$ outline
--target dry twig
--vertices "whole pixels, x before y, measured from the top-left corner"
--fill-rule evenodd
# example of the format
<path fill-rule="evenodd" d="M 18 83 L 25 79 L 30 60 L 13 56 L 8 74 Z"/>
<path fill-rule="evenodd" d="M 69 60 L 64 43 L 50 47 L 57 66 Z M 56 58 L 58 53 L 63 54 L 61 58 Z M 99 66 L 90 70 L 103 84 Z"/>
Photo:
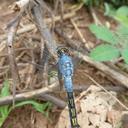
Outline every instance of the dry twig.
<path fill-rule="evenodd" d="M 78 34 L 82 42 L 85 43 L 87 42 L 84 37 L 80 30 L 73 19 L 71 19 L 71 22 Z"/>
<path fill-rule="evenodd" d="M 47 88 L 47 87 L 40 89 L 32 91 L 19 94 L 18 93 L 15 97 L 15 100 L 16 102 L 26 100 L 31 98 L 35 98 L 41 95 L 45 94 L 49 92 L 51 92 L 58 87 L 58 82 L 54 83 Z M 8 97 L 4 97 L 0 99 L 0 106 L 7 104 L 11 104 L 13 100 L 13 96 L 6 96 Z"/>
<path fill-rule="evenodd" d="M 51 85 L 48 86 L 50 87 L 45 87 L 40 89 L 32 90 L 34 91 L 25 92 L 20 94 L 16 94 L 15 99 L 16 102 L 30 99 L 35 98 L 37 98 L 41 96 L 41 98 L 43 94 L 45 98 L 47 98 L 50 96 L 47 97 L 46 94 L 52 92 L 56 92 L 56 89 L 58 89 L 59 83 L 58 81 L 56 82 Z M 4 105 L 11 104 L 13 100 L 13 96 L 5 96 L 7 97 L 0 98 L 0 106 Z M 87 89 L 90 85 L 75 85 L 74 88 L 74 90 L 81 91 L 83 91 Z M 125 91 L 125 90 L 124 88 L 120 88 L 107 86 L 106 85 L 105 89 L 119 92 L 121 91 Z M 60 91 L 59 92 L 60 94 Z"/>
<path fill-rule="evenodd" d="M 19 16 L 17 17 L 9 23 L 7 27 L 8 35 L 7 45 L 8 49 L 9 60 L 11 72 L 13 80 L 13 100 L 14 98 L 13 102 L 13 106 L 15 102 L 16 85 L 20 85 L 20 77 L 18 71 L 17 65 L 15 59 L 15 55 L 13 46 L 13 42 L 14 38 L 18 25 L 21 18 L 21 16 Z"/>
<path fill-rule="evenodd" d="M 128 88 L 128 78 L 124 75 L 118 72 L 117 72 L 106 65 L 100 62 L 96 62 L 94 61 L 89 57 L 88 56 L 76 51 L 74 51 L 75 56 L 76 56 L 81 59 L 90 64 L 93 66 L 106 74 L 108 78 L 110 77 L 114 79 L 115 81 L 116 83 L 116 81 L 119 82 L 119 83 L 127 88 Z"/>

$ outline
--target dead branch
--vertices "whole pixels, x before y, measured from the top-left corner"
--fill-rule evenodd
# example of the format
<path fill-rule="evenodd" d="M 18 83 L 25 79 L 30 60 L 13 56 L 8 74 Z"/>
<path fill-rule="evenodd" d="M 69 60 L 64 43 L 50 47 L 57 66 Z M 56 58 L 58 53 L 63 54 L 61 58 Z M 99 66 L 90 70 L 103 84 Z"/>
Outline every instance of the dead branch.
<path fill-rule="evenodd" d="M 106 74 L 108 78 L 110 77 L 114 79 L 115 81 L 119 82 L 119 83 L 127 88 L 128 88 L 128 78 L 124 75 L 118 72 L 117 72 L 104 64 L 103 63 L 94 61 L 89 57 L 88 56 L 76 51 L 74 51 L 75 56 L 76 56 L 81 59 L 90 64 L 93 66 Z"/>
<path fill-rule="evenodd" d="M 50 87 L 45 87 L 41 89 L 38 89 L 33 91 L 25 92 L 20 94 L 16 94 L 15 99 L 16 102 L 20 102 L 21 101 L 30 99 L 35 98 L 43 97 L 47 99 L 45 100 L 48 100 L 56 104 L 52 98 L 49 98 L 49 95 L 47 98 L 46 94 L 52 92 L 56 92 L 56 88 L 58 91 L 59 83 L 58 81 L 56 82 L 51 85 L 48 86 Z M 0 99 L 0 106 L 4 105 L 11 104 L 13 100 L 13 96 L 11 95 L 12 96 L 8 96 L 1 98 Z M 107 85 L 104 87 L 107 91 L 108 90 L 119 92 L 123 92 L 126 91 L 126 88 L 120 86 L 118 87 L 113 87 L 109 85 Z M 87 89 L 87 88 L 91 86 L 89 85 L 74 85 L 74 91 L 83 91 Z M 60 94 L 60 91 L 59 92 Z"/>
<path fill-rule="evenodd" d="M 51 92 L 58 87 L 58 82 L 54 83 L 48 87 L 47 87 L 40 89 L 32 91 L 19 94 L 18 93 L 15 97 L 15 102 L 26 100 L 31 98 L 35 98 L 43 94 L 45 94 Z M 13 100 L 13 96 L 8 96 L 6 97 L 0 98 L 0 106 L 7 104 L 11 104 Z"/>
<path fill-rule="evenodd" d="M 66 102 L 65 102 L 62 100 L 54 96 L 52 96 L 49 94 L 44 94 L 40 95 L 40 98 L 39 99 L 43 98 L 45 101 L 49 101 L 53 103 L 60 108 L 64 109 L 66 106 L 67 105 Z"/>

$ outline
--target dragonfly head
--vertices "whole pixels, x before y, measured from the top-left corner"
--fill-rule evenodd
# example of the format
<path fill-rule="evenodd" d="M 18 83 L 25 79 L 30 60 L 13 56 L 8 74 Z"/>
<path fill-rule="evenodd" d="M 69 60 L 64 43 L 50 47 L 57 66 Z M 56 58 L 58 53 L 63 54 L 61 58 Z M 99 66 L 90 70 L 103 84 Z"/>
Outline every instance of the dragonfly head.
<path fill-rule="evenodd" d="M 69 53 L 69 49 L 66 47 L 61 46 L 57 48 L 57 53 L 59 57 L 64 54 L 69 55 L 71 55 Z"/>

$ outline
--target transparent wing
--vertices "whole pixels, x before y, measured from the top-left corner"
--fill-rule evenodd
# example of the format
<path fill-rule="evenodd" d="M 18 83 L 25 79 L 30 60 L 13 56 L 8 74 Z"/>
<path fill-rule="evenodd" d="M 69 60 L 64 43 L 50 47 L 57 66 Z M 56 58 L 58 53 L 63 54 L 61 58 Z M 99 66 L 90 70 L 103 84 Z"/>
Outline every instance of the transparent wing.
<path fill-rule="evenodd" d="M 31 34 L 30 33 L 27 35 L 21 35 L 18 40 L 15 41 L 18 43 L 14 43 L 14 48 L 16 56 L 15 55 L 16 62 L 17 60 L 18 69 L 20 76 L 22 84 L 20 87 L 18 85 L 18 90 L 21 92 L 28 91 L 32 90 L 36 88 L 41 88 L 52 84 L 57 81 L 60 81 L 61 84 L 60 85 L 56 91 L 56 92 L 61 93 L 59 92 L 65 92 L 65 90 L 63 86 L 63 82 L 61 82 L 61 77 L 58 71 L 58 67 L 57 62 L 51 54 L 49 53 L 50 49 L 47 49 L 44 43 L 41 41 L 40 36 L 34 37 L 33 35 L 31 36 L 27 36 Z M 10 75 L 9 72 L 9 67 L 7 62 L 6 61 L 5 56 L 8 57 L 7 52 L 5 52 L 6 55 L 0 55 L 0 58 L 2 58 L 0 70 L 0 77 L 2 77 L 6 75 Z M 69 51 L 73 49 L 81 50 L 79 51 L 85 51 L 79 48 L 81 48 L 81 45 L 78 45 L 79 42 L 69 41 L 65 36 L 64 42 L 65 46 L 69 48 Z M 76 69 L 76 68 L 80 62 L 80 60 L 71 55 L 74 66 L 74 74 Z M 67 42 L 71 42 L 69 44 L 65 43 L 65 41 Z M 74 45 L 71 44 L 76 44 L 76 46 Z M 4 64 L 4 68 L 3 66 Z"/>

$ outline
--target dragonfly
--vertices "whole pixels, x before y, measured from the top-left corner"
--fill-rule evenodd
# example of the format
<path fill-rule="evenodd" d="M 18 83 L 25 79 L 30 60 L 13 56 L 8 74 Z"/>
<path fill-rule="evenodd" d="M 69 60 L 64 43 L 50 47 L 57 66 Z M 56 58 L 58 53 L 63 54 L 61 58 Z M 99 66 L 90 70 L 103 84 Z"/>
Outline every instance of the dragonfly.
<path fill-rule="evenodd" d="M 60 48 L 58 48 L 57 53 L 58 51 L 59 58 L 58 63 L 59 71 L 62 76 L 64 79 L 64 85 L 67 92 L 68 98 L 68 104 L 69 110 L 70 120 L 72 128 L 79 128 L 78 122 L 77 119 L 75 104 L 74 100 L 73 91 L 73 84 L 72 80 L 73 72 L 73 65 L 72 60 L 68 53 L 68 50 L 66 48 L 62 47 Z"/>
<path fill-rule="evenodd" d="M 66 47 L 62 46 L 58 46 L 56 50 L 58 57 L 57 68 L 59 81 L 60 80 L 63 78 L 63 82 L 65 89 L 65 90 L 67 93 L 68 106 L 69 110 L 69 114 L 71 126 L 71 128 L 80 128 L 79 124 L 78 123 L 77 117 L 76 108 L 74 100 L 73 86 L 73 82 L 72 80 L 74 72 L 74 65 L 72 59 L 72 58 L 69 51 L 71 51 Z M 46 48 L 46 50 L 46 51 L 43 53 L 48 60 L 51 57 L 47 54 L 46 53 L 48 52 Z M 61 89 L 60 92 L 61 94 Z"/>

